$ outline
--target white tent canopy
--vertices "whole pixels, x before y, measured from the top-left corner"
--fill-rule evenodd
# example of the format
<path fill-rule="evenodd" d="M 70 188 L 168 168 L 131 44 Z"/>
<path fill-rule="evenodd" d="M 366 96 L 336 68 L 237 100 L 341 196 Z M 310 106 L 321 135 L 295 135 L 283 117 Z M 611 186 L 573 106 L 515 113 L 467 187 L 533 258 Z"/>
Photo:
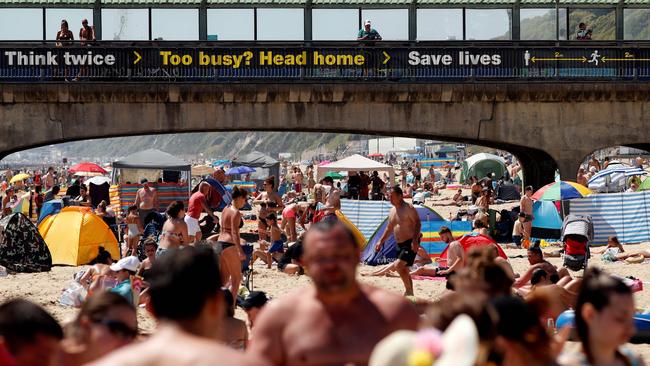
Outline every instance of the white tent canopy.
<path fill-rule="evenodd" d="M 317 180 L 319 181 L 323 179 L 328 172 L 351 171 L 359 171 L 370 172 L 375 171 L 388 172 L 390 178 L 390 182 L 393 183 L 394 181 L 395 172 L 393 167 L 362 156 L 357 154 L 351 156 L 323 166 L 317 166 Z"/>

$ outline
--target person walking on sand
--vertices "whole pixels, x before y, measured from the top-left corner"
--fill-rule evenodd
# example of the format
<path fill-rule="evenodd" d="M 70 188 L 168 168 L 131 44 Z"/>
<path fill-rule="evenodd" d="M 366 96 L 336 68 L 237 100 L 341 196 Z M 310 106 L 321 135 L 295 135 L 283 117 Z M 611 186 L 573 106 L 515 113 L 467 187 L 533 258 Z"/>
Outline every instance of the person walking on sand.
<path fill-rule="evenodd" d="M 360 252 L 352 234 L 344 224 L 338 221 L 322 221 L 311 226 L 305 237 L 302 260 L 313 284 L 268 303 L 256 319 L 248 354 L 258 358 L 268 360 L 272 365 L 285 366 L 310 365 L 367 365 L 372 351 L 376 344 L 389 334 L 398 330 L 415 330 L 419 320 L 415 308 L 403 298 L 384 290 L 356 281 L 356 271 L 360 258 Z"/>
<path fill-rule="evenodd" d="M 397 186 L 392 189 L 390 196 L 390 201 L 393 206 L 389 212 L 388 225 L 378 244 L 377 244 L 374 251 L 379 252 L 381 248 L 390 235 L 394 235 L 398 247 L 397 262 L 395 268 L 403 282 L 405 287 L 405 295 L 409 296 L 413 296 L 413 284 L 408 267 L 413 265 L 419 246 L 419 242 L 421 231 L 421 224 L 419 216 L 416 210 L 412 205 L 405 202 L 403 198 L 403 193 L 400 187 Z"/>
<path fill-rule="evenodd" d="M 533 194 L 533 190 L 532 186 L 526 186 L 525 189 L 525 193 L 522 197 L 520 201 L 520 212 L 525 214 L 525 220 L 523 224 L 524 228 L 523 236 L 524 234 L 523 240 L 527 240 L 530 241 L 530 237 L 532 229 L 533 213 L 533 202 L 531 197 Z"/>

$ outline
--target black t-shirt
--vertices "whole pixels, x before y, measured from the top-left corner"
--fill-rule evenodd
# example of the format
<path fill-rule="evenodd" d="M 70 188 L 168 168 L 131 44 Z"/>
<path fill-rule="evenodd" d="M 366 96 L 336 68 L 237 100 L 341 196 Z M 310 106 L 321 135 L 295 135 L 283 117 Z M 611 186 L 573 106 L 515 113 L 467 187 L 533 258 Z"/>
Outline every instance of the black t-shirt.
<path fill-rule="evenodd" d="M 293 260 L 299 261 L 301 259 L 303 251 L 302 242 L 298 241 L 287 249 L 279 261 L 279 265 L 286 266 L 287 264 L 291 264 Z"/>
<path fill-rule="evenodd" d="M 372 192 L 375 193 L 380 193 L 382 188 L 383 188 L 384 184 L 383 180 L 377 176 L 372 178 Z"/>
<path fill-rule="evenodd" d="M 359 189 L 359 188 L 361 185 L 361 180 L 360 176 L 356 175 L 352 175 L 354 176 L 349 176 L 348 181 L 348 189 Z"/>

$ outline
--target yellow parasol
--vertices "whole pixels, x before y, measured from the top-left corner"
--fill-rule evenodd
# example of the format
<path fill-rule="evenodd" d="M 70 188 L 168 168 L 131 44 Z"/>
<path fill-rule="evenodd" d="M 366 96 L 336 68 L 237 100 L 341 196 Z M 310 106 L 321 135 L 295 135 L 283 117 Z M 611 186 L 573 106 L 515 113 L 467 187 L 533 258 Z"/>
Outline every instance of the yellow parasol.
<path fill-rule="evenodd" d="M 11 184 L 13 184 L 19 181 L 23 181 L 31 177 L 29 174 L 23 173 L 22 173 L 15 175 L 10 181 Z"/>

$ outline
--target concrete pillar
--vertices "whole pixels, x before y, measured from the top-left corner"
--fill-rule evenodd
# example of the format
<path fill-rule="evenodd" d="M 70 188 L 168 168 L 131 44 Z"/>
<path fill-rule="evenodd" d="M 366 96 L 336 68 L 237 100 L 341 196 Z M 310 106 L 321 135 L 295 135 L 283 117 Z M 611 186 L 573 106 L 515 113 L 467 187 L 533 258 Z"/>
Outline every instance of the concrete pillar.
<path fill-rule="evenodd" d="M 541 150 L 529 148 L 517 147 L 505 147 L 503 148 L 515 155 L 519 161 L 523 171 L 525 185 L 531 185 L 536 190 L 549 183 L 553 182 L 558 165 L 555 161 L 552 156 Z"/>
<path fill-rule="evenodd" d="M 571 181 L 575 182 L 577 177 L 577 173 L 580 166 L 584 159 L 589 153 L 589 152 L 584 154 L 579 154 L 567 156 L 563 156 L 562 158 L 556 159 L 560 174 L 561 180 L 567 181 Z"/>

